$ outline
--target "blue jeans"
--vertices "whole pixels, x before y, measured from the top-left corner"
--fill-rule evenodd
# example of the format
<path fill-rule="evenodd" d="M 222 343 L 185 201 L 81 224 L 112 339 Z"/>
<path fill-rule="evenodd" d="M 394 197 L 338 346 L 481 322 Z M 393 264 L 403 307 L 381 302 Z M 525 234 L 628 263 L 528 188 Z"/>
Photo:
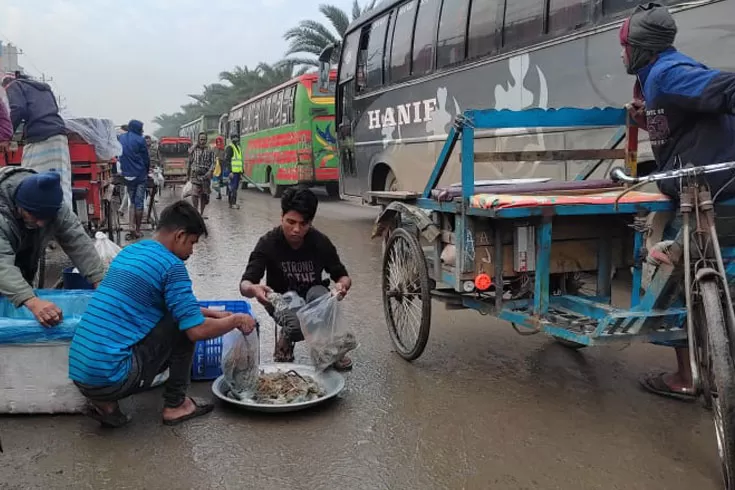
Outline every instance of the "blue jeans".
<path fill-rule="evenodd" d="M 147 190 L 145 181 L 141 183 L 129 182 L 126 183 L 127 191 L 131 201 L 132 206 L 138 211 L 143 211 L 145 206 L 145 199 Z"/>

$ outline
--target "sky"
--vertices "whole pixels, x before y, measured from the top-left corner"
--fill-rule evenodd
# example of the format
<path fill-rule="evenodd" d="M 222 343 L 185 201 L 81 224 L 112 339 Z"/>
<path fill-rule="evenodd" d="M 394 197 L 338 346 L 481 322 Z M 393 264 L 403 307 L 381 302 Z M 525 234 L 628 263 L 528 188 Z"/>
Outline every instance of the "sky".
<path fill-rule="evenodd" d="M 352 0 L 128 0 L 122 2 L 110 0 L 0 0 L 0 41 L 13 43 L 24 51 L 18 62 L 32 76 L 46 75 L 53 78 L 51 84 L 57 94 L 62 96 L 69 115 L 76 117 L 96 117 L 112 119 L 118 126 L 134 118 L 144 121 L 146 132 L 153 132 L 152 119 L 158 114 L 176 112 L 181 105 L 190 101 L 186 94 L 199 93 L 205 84 L 216 82 L 220 72 L 238 65 L 254 67 L 260 61 L 272 63 L 282 58 L 287 46 L 282 34 L 303 19 L 324 20 L 317 9 L 320 3 L 330 3 L 351 12 Z"/>

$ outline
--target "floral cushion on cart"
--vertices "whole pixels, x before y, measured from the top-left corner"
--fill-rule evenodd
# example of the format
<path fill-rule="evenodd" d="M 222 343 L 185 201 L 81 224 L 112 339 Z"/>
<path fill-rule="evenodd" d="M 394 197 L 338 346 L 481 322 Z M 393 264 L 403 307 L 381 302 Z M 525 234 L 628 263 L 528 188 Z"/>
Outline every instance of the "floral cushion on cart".
<path fill-rule="evenodd" d="M 561 205 L 612 205 L 621 194 L 621 188 L 611 191 L 580 193 L 558 193 L 542 195 L 510 194 L 476 194 L 470 200 L 472 207 L 484 209 L 499 209 Z M 630 204 L 660 202 L 666 202 L 670 200 L 666 195 L 660 193 L 650 192 L 632 191 L 627 193 L 619 200 L 619 204 Z"/>

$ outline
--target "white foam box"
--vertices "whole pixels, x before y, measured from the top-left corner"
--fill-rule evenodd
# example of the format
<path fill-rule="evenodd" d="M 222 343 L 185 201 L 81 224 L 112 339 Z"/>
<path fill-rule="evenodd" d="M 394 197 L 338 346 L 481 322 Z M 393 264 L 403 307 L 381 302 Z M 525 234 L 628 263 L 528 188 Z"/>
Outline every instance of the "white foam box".
<path fill-rule="evenodd" d="M 21 344 L 0 344 L 0 414 L 52 414 L 79 413 L 83 411 L 86 401 L 68 376 L 68 365 L 69 343 L 53 343 Z"/>

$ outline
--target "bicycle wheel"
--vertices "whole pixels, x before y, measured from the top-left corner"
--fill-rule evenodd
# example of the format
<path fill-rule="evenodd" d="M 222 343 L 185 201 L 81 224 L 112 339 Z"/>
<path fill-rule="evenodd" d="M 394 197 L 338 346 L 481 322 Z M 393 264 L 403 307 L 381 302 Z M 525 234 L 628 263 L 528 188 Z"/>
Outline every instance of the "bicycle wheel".
<path fill-rule="evenodd" d="M 429 337 L 431 314 L 431 287 L 424 253 L 416 236 L 399 227 L 391 235 L 386 246 L 383 260 L 382 293 L 385 317 L 393 343 L 399 355 L 408 361 L 413 361 L 423 353 Z"/>
<path fill-rule="evenodd" d="M 702 309 L 695 318 L 706 320 L 705 326 L 700 326 L 701 330 L 706 333 L 709 356 L 709 372 L 702 372 L 709 382 L 716 435 L 724 482 L 726 490 L 735 490 L 735 366 L 730 348 L 730 342 L 726 320 L 722 304 L 723 298 L 721 294 L 719 283 L 716 279 L 706 279 L 699 282 L 700 301 L 694 307 Z"/>

